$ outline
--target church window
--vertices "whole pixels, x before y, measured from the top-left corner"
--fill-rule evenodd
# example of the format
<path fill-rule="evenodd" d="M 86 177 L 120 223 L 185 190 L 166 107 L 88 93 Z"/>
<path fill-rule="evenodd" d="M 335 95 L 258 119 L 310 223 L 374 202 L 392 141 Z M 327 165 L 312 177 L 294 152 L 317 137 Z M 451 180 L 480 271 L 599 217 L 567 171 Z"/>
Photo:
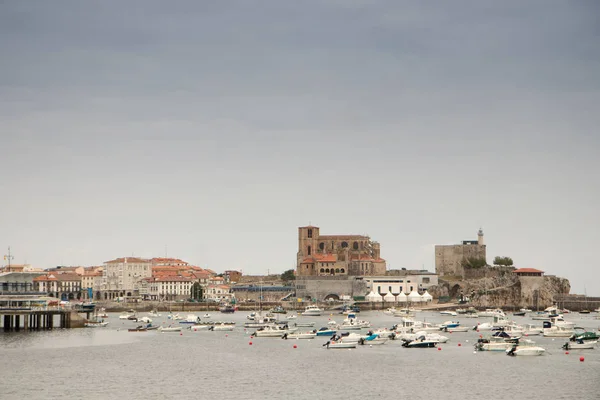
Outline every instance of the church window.
<path fill-rule="evenodd" d="M 341 247 L 344 248 L 348 247 L 348 243 L 344 241 L 344 242 L 341 243 Z"/>
<path fill-rule="evenodd" d="M 345 271 L 344 268 L 341 268 L 340 271 L 342 273 L 346 272 Z"/>
<path fill-rule="evenodd" d="M 340 271 L 339 268 L 336 268 L 335 271 L 337 273 L 341 272 Z"/>
<path fill-rule="evenodd" d="M 311 246 L 308 246 L 307 251 L 307 253 L 310 257 L 311 253 L 311 249 L 312 251 Z"/>
<path fill-rule="evenodd" d="M 327 273 L 331 272 L 330 271 L 328 267 L 325 271 Z"/>
<path fill-rule="evenodd" d="M 312 238 L 313 234 L 313 233 L 312 229 L 308 229 L 308 238 Z"/>
<path fill-rule="evenodd" d="M 320 270 L 321 273 L 324 273 L 325 271 L 324 267 L 323 269 L 322 267 Z"/>
<path fill-rule="evenodd" d="M 358 242 L 355 241 L 353 244 L 353 248 L 354 250 L 358 250 L 359 246 Z"/>
<path fill-rule="evenodd" d="M 324 242 L 320 242 L 322 243 L 319 243 L 319 248 L 320 250 L 324 250 L 325 245 Z"/>

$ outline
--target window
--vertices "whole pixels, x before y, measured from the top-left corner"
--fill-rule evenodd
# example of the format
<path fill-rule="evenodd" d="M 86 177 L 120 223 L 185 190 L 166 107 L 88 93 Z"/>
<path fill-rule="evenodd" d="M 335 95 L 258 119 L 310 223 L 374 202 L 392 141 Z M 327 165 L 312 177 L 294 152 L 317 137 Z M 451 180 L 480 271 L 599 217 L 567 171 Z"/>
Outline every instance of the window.
<path fill-rule="evenodd" d="M 335 270 L 336 273 L 339 273 L 340 271 L 339 267 L 338 269 L 337 267 Z"/>
<path fill-rule="evenodd" d="M 330 271 L 328 267 L 325 271 L 327 273 L 331 272 Z"/>
<path fill-rule="evenodd" d="M 324 242 L 320 242 L 322 243 L 319 243 L 319 248 L 320 250 L 324 250 L 325 245 Z"/>
<path fill-rule="evenodd" d="M 308 229 L 308 238 L 312 238 L 313 237 L 313 233 L 312 229 Z"/>
<path fill-rule="evenodd" d="M 388 292 L 392 292 L 392 286 L 389 286 L 388 291 Z"/>
<path fill-rule="evenodd" d="M 347 248 L 348 247 L 348 243 L 344 241 L 344 242 L 341 243 L 341 247 L 343 248 Z"/>
<path fill-rule="evenodd" d="M 345 273 L 345 272 L 344 268 L 341 268 L 340 271 L 341 273 Z"/>
<path fill-rule="evenodd" d="M 359 247 L 358 242 L 355 241 L 353 244 L 353 248 L 354 250 L 358 250 Z"/>
<path fill-rule="evenodd" d="M 311 249 L 312 251 L 311 246 L 308 246 L 307 249 L 307 253 L 310 257 L 311 253 Z"/>
<path fill-rule="evenodd" d="M 410 290 L 412 293 L 413 289 L 413 286 L 410 286 Z"/>
<path fill-rule="evenodd" d="M 320 270 L 321 273 L 324 273 L 325 271 L 324 267 L 323 269 L 322 267 Z"/>
<path fill-rule="evenodd" d="M 430 283 L 430 278 L 428 277 L 423 277 L 422 281 L 427 284 Z"/>

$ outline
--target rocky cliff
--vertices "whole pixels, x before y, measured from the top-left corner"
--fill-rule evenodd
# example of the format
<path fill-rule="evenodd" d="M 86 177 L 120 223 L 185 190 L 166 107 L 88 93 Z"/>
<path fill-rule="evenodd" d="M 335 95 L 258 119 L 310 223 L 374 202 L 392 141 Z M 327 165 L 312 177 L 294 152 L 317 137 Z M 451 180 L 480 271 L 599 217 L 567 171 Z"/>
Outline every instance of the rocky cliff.
<path fill-rule="evenodd" d="M 484 268 L 472 279 L 462 279 L 440 278 L 438 286 L 430 288 L 429 292 L 436 298 L 449 296 L 454 301 L 462 295 L 469 296 L 470 306 L 485 307 L 544 308 L 553 305 L 556 295 L 564 295 L 570 293 L 570 282 L 566 279 L 553 276 L 531 277 L 518 276 L 511 271 L 493 268 Z"/>

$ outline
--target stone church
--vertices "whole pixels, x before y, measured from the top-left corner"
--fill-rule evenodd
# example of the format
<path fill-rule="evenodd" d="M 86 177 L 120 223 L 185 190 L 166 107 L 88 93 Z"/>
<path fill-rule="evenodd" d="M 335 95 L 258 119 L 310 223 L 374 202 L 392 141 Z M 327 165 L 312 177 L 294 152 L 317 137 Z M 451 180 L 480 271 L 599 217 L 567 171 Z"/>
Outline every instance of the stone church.
<path fill-rule="evenodd" d="M 369 236 L 359 235 L 320 235 L 320 227 L 312 226 L 298 227 L 298 234 L 299 244 L 297 256 L 297 276 L 383 276 L 386 272 L 386 261 L 380 257 L 380 243 L 371 240 Z"/>

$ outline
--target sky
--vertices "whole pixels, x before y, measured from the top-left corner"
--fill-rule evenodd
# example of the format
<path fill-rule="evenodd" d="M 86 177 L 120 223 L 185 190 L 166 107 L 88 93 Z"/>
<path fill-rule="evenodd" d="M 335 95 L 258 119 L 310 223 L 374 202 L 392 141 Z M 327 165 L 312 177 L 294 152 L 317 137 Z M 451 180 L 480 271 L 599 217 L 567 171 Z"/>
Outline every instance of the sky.
<path fill-rule="evenodd" d="M 120 256 L 175 257 L 218 271 L 237 269 L 246 274 L 279 273 L 296 266 L 297 227 L 316 224 L 323 234 L 368 234 L 380 244 L 389 268 L 434 269 L 433 245 L 475 240 L 480 227 L 484 229 L 489 263 L 496 256 L 511 256 L 518 267 L 530 267 L 570 279 L 572 292 L 600 296 L 600 276 L 595 248 L 600 242 L 600 130 L 600 4 L 595 1 L 369 1 L 365 0 L 279 1 L 34 1 L 0 1 L 0 191 L 0 249 L 11 247 L 14 261 L 44 268 L 60 265 L 97 265 Z"/>

